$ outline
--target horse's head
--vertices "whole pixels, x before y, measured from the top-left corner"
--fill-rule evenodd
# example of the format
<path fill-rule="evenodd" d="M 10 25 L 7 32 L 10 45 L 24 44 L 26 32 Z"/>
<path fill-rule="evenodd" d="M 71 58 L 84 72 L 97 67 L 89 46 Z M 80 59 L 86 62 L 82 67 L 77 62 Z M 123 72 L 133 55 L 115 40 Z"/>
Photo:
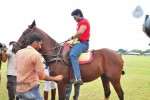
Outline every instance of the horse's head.
<path fill-rule="evenodd" d="M 35 19 L 32 24 L 28 26 L 29 27 L 25 30 L 16 43 L 13 48 L 12 51 L 15 53 L 19 50 L 26 47 L 28 44 L 28 40 L 31 34 L 34 34 L 34 31 L 36 27 Z"/>
<path fill-rule="evenodd" d="M 25 30 L 16 43 L 13 49 L 14 54 L 15 53 L 19 50 L 24 48 L 27 47 L 29 40 L 29 36 L 30 38 L 31 34 L 36 34 L 40 36 L 43 40 L 42 46 L 41 50 L 42 48 L 45 52 L 45 48 L 46 49 L 48 45 L 50 46 L 54 44 L 55 43 L 57 42 L 53 40 L 50 36 L 40 29 L 36 27 L 36 23 L 35 20 L 34 20 L 31 25 L 30 24 L 26 30 Z"/>
<path fill-rule="evenodd" d="M 36 27 L 36 23 L 34 20 L 31 25 L 28 26 L 28 27 L 23 33 L 14 46 L 12 50 L 15 54 L 18 50 L 25 48 L 25 46 L 26 48 L 29 43 L 28 44 L 29 40 L 29 39 L 31 35 L 32 34 L 36 34 L 40 36 L 43 40 L 42 43 L 41 48 L 40 52 L 41 50 L 42 55 L 50 55 L 51 53 L 51 49 L 55 47 L 55 46 L 59 44 L 47 34 L 43 31 L 40 29 Z"/>

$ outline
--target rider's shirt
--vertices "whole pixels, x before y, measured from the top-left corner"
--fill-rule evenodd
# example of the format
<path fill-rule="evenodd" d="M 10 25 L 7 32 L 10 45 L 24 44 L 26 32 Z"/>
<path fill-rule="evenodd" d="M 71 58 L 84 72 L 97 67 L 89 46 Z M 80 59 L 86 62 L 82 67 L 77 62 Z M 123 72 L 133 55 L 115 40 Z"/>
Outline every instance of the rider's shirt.
<path fill-rule="evenodd" d="M 83 18 L 83 19 L 78 22 L 77 27 L 77 32 L 79 30 L 81 25 L 83 25 L 87 26 L 87 28 L 84 33 L 79 36 L 79 40 L 84 41 L 82 42 L 87 42 L 85 41 L 89 40 L 90 34 L 90 25 L 88 21 L 88 20 Z"/>

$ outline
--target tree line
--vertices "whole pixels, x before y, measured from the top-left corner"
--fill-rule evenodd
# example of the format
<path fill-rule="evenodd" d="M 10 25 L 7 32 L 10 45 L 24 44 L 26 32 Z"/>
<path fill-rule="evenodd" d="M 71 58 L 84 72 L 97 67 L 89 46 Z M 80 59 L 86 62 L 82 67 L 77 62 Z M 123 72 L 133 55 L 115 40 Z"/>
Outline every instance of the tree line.
<path fill-rule="evenodd" d="M 146 53 L 150 53 L 150 49 L 149 49 L 143 51 L 138 49 L 134 49 L 129 51 L 124 49 L 118 49 L 117 53 L 118 52 L 121 54 L 128 54 L 129 52 L 133 52 L 142 54 Z"/>

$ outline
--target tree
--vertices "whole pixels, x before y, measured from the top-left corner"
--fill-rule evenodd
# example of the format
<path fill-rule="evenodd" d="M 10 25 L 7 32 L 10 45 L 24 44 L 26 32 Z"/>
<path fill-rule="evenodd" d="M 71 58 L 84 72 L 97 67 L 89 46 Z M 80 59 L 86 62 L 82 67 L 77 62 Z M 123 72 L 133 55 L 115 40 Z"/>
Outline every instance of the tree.
<path fill-rule="evenodd" d="M 142 54 L 142 50 L 134 49 L 129 52 L 134 52 Z"/>
<path fill-rule="evenodd" d="M 120 49 L 116 52 L 119 52 L 121 54 L 126 54 L 127 52 L 127 51 L 123 49 Z"/>
<path fill-rule="evenodd" d="M 146 49 L 148 50 L 143 51 L 143 53 L 150 53 L 150 49 Z"/>

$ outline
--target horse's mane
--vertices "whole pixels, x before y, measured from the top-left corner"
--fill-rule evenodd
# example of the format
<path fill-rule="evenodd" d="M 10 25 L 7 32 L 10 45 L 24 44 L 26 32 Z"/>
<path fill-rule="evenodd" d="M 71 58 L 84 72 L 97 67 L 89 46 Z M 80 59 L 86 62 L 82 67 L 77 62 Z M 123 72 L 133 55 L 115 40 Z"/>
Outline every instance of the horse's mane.
<path fill-rule="evenodd" d="M 51 42 L 59 44 L 57 42 L 45 32 L 39 28 L 36 27 L 36 30 L 41 32 L 41 33 L 47 37 L 49 37 L 47 38 L 51 40 Z"/>

